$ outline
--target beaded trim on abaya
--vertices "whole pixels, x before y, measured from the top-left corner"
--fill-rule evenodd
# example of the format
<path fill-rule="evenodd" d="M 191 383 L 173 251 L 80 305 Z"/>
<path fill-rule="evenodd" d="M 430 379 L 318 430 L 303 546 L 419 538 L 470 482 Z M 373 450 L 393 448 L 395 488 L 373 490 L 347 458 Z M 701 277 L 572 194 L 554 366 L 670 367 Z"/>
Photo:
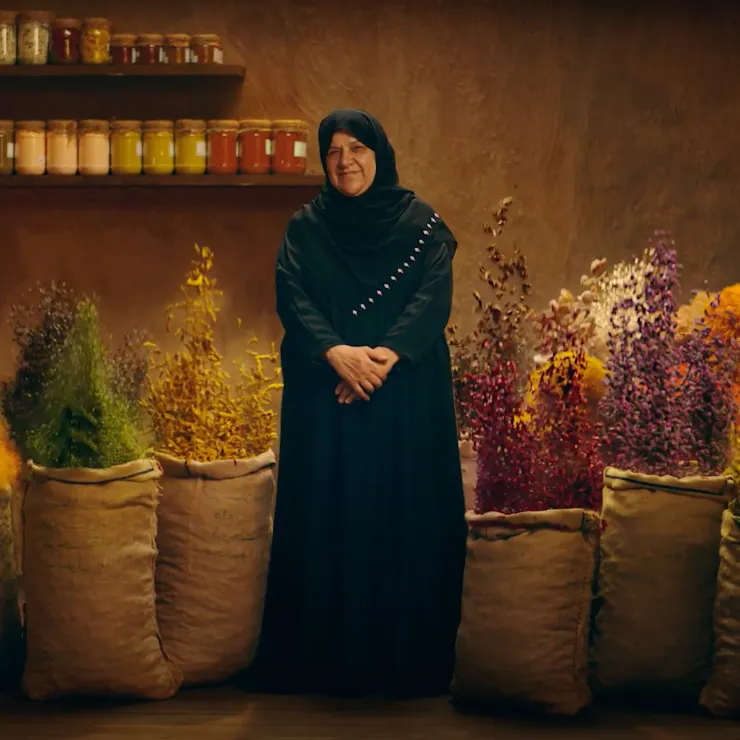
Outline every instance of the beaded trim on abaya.
<path fill-rule="evenodd" d="M 404 262 L 396 270 L 383 285 L 376 289 L 376 294 L 377 298 L 382 298 L 385 292 L 390 291 L 393 283 L 398 281 L 398 276 L 404 274 L 407 269 L 410 269 L 425 245 L 425 241 L 431 235 L 431 230 L 440 220 L 439 214 L 435 212 L 421 234 L 417 244 Z M 352 313 L 356 318 L 363 312 L 369 310 L 376 301 L 376 297 L 370 296 L 356 308 L 352 308 Z"/>

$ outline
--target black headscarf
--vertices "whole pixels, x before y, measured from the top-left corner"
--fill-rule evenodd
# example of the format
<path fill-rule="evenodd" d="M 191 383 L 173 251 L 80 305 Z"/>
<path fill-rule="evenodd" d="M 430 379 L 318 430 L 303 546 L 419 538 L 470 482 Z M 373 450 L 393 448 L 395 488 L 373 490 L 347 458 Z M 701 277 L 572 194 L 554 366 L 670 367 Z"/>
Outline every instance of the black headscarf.
<path fill-rule="evenodd" d="M 327 180 L 319 196 L 313 201 L 312 206 L 324 221 L 337 246 L 346 251 L 367 252 L 382 248 L 390 239 L 398 236 L 397 231 L 415 200 L 414 192 L 400 186 L 395 159 L 395 153 L 380 122 L 364 110 L 335 110 L 320 123 L 318 136 L 322 164 Z M 347 132 L 376 153 L 376 175 L 371 187 L 361 195 L 353 197 L 343 195 L 329 181 L 326 166 L 326 159 L 333 135 L 338 131 Z"/>

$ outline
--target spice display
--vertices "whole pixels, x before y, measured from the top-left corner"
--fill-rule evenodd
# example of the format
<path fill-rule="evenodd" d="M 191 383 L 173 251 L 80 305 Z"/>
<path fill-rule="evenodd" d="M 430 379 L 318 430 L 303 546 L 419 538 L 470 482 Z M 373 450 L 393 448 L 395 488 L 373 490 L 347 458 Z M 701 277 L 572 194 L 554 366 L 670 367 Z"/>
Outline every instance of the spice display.
<path fill-rule="evenodd" d="M 105 175 L 109 173 L 110 165 L 110 124 L 104 120 L 89 119 L 80 122 L 79 133 L 79 172 L 83 175 Z"/>
<path fill-rule="evenodd" d="M 108 64 L 110 60 L 110 50 L 111 28 L 110 22 L 104 18 L 87 18 L 83 23 L 81 39 L 81 54 L 82 62 L 86 64 Z"/>
<path fill-rule="evenodd" d="M 191 37 L 187 34 L 177 33 L 179 34 L 169 34 L 164 37 L 162 63 L 169 64 L 185 64 L 190 62 L 191 53 L 190 48 Z"/>
<path fill-rule="evenodd" d="M 12 11 L 0 11 L 0 65 L 10 65 L 15 64 L 17 57 L 16 13 Z"/>
<path fill-rule="evenodd" d="M 111 65 L 127 65 L 134 64 L 136 59 L 136 38 L 135 34 L 125 33 L 119 33 L 111 35 L 110 48 Z"/>
<path fill-rule="evenodd" d="M 56 20 L 53 25 L 50 43 L 50 61 L 55 64 L 75 64 L 80 62 L 81 22 L 76 19 L 66 18 Z"/>
<path fill-rule="evenodd" d="M 142 142 L 142 121 L 122 121 L 111 122 L 111 173 L 115 175 L 137 175 L 141 173 L 143 149 Z"/>
<path fill-rule="evenodd" d="M 77 125 L 76 121 L 66 120 L 53 120 L 48 122 L 47 127 L 46 154 L 46 168 L 49 175 L 73 175 L 77 173 L 78 163 L 78 152 Z"/>
<path fill-rule="evenodd" d="M 217 35 L 213 34 L 198 34 L 191 37 L 191 63 L 202 64 L 223 63 L 223 55 L 221 38 Z"/>
<path fill-rule="evenodd" d="M 206 140 L 206 122 L 202 120 L 183 119 L 176 121 L 175 146 L 176 144 L 175 161 L 176 173 L 184 175 L 199 175 L 204 173 L 206 169 L 206 155 L 207 151 Z"/>
<path fill-rule="evenodd" d="M 159 175 L 172 174 L 174 167 L 174 149 L 173 122 L 164 120 L 144 121 L 143 138 L 143 169 L 146 174 Z"/>
<path fill-rule="evenodd" d="M 148 33 L 139 35 L 136 40 L 136 57 L 135 64 L 148 65 L 161 64 L 163 61 L 163 45 L 164 37 L 160 34 Z"/>
<path fill-rule="evenodd" d="M 210 120 L 208 124 L 207 155 L 207 172 L 213 174 L 235 174 L 238 168 L 237 145 L 239 123 L 235 120 Z"/>
<path fill-rule="evenodd" d="M 304 174 L 306 169 L 308 127 L 305 122 L 298 120 L 275 120 L 273 124 L 273 161 L 272 166 L 275 173 L 284 174 Z"/>
<path fill-rule="evenodd" d="M 46 124 L 42 121 L 17 121 L 15 128 L 15 170 L 18 175 L 43 175 L 46 167 Z"/>
<path fill-rule="evenodd" d="M 0 120 L 0 175 L 11 175 L 14 165 L 14 142 L 13 138 L 14 130 L 14 121 Z"/>
<path fill-rule="evenodd" d="M 213 254 L 209 248 L 196 246 L 196 255 L 182 288 L 183 300 L 167 308 L 167 330 L 178 313 L 183 316 L 183 323 L 175 331 L 182 348 L 170 355 L 151 345 L 152 355 L 148 394 L 142 402 L 152 421 L 157 449 L 175 457 L 204 462 L 217 460 L 244 459 L 266 452 L 276 437 L 276 415 L 270 407 L 273 394 L 281 388 L 278 367 L 270 378 L 265 373 L 266 364 L 276 365 L 278 359 L 274 349 L 267 353 L 250 352 L 252 363 L 237 362 L 239 377 L 233 383 L 224 366 L 224 358 L 215 347 L 215 335 L 221 291 L 216 288 L 216 280 L 210 275 L 213 265 Z"/>
<path fill-rule="evenodd" d="M 251 119 L 246 119 L 239 122 L 239 172 L 247 174 L 264 174 L 269 173 L 272 162 L 272 129 L 271 122 L 267 120 Z"/>
<path fill-rule="evenodd" d="M 43 11 L 33 11 L 20 14 L 18 19 L 17 38 L 17 48 L 18 60 L 20 64 L 38 65 L 47 63 L 50 43 L 50 27 L 54 18 L 53 14 Z"/>

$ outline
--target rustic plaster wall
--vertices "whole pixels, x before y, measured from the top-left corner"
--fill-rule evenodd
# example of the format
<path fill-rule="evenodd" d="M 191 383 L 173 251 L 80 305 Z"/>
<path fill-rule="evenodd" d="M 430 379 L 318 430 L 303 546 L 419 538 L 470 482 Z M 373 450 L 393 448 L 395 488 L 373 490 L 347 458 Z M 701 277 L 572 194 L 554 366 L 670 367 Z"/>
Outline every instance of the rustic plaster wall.
<path fill-rule="evenodd" d="M 30 81 L 0 81 L 0 118 L 111 117 L 157 118 L 238 116 L 301 117 L 315 125 L 333 107 L 362 106 L 382 119 L 396 147 L 403 181 L 435 205 L 459 236 L 456 312 L 466 322 L 484 240 L 479 232 L 489 207 L 506 194 L 518 199 L 509 233 L 529 256 L 536 301 L 544 302 L 566 284 L 573 286 L 594 255 L 618 260 L 640 251 L 653 227 L 673 229 L 692 288 L 740 280 L 738 203 L 740 156 L 736 142 L 740 110 L 734 82 L 740 77 L 737 31 L 740 13 L 729 3 L 686 2 L 473 2 L 469 0 L 376 0 L 370 3 L 282 0 L 173 2 L 55 0 L 49 7 L 62 16 L 109 16 L 122 31 L 216 32 L 224 36 L 227 61 L 247 64 L 246 85 L 169 83 L 150 81 L 54 81 L 45 89 Z M 20 288 L 38 279 L 60 278 L 100 294 L 108 327 L 116 333 L 135 324 L 157 331 L 163 326 L 162 306 L 174 297 L 196 241 L 213 246 L 231 319 L 238 315 L 265 339 L 280 337 L 273 308 L 272 268 L 276 247 L 286 221 L 312 190 L 240 191 L 182 190 L 14 191 L 0 189 L 0 321 Z M 9 369 L 13 360 L 4 321 L 0 329 L 0 373 Z M 15 3 L 21 10 L 39 6 L 35 1 Z M 311 170 L 320 168 L 314 150 L 310 157 Z M 238 341 L 228 328 L 223 341 Z"/>

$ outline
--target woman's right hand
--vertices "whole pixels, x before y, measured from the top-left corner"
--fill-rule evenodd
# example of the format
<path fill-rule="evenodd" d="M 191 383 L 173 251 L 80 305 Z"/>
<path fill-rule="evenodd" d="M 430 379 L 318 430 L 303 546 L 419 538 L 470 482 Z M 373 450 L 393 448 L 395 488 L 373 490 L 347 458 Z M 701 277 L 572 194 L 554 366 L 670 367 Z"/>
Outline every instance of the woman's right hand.
<path fill-rule="evenodd" d="M 380 361 L 372 358 L 373 350 L 369 347 L 354 347 L 347 345 L 338 345 L 328 350 L 325 355 L 327 361 L 354 393 L 365 401 L 369 400 L 369 394 L 381 386 L 387 376 L 386 361 Z"/>

